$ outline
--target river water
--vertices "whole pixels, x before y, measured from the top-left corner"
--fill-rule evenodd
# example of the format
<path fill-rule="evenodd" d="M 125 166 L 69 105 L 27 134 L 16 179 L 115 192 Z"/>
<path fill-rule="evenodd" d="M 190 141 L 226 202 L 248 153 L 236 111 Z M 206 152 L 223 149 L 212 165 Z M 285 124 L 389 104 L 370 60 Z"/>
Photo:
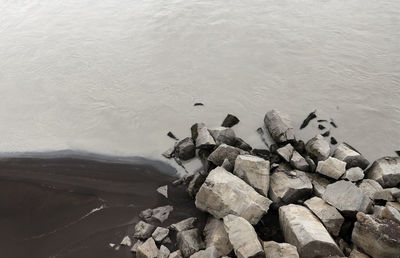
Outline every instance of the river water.
<path fill-rule="evenodd" d="M 263 146 L 255 130 L 262 124 L 264 113 L 273 108 L 277 108 L 290 114 L 297 129 L 308 113 L 316 109 L 320 118 L 333 118 L 339 127 L 330 131 L 340 141 L 347 141 L 371 160 L 389 154 L 400 147 L 400 0 L 249 0 L 245 1 L 185 0 L 0 0 L 0 152 L 48 151 L 68 149 L 89 151 L 107 154 L 159 158 L 161 153 L 174 143 L 165 134 L 172 130 L 179 138 L 190 135 L 189 127 L 195 122 L 202 121 L 209 125 L 219 125 L 227 113 L 233 113 L 242 120 L 236 129 L 238 135 L 256 147 Z M 318 132 L 317 124 L 314 120 L 307 129 L 298 132 L 298 138 L 307 139 Z M 202 102 L 205 106 L 193 107 L 194 102 Z"/>

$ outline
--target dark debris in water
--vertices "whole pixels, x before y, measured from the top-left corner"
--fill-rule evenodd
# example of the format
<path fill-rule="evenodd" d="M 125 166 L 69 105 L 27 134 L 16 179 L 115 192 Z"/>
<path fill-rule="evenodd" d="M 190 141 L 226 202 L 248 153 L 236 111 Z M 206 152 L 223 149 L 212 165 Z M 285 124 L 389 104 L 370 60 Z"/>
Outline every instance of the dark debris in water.
<path fill-rule="evenodd" d="M 195 103 L 194 106 L 204 106 L 204 104 L 199 102 L 197 103 Z"/>
<path fill-rule="evenodd" d="M 324 137 L 328 137 L 330 135 L 330 131 L 329 130 L 325 132 L 326 133 L 320 134 Z"/>
<path fill-rule="evenodd" d="M 173 139 L 175 140 L 179 140 L 172 132 L 168 132 L 167 135 L 168 136 Z"/>
<path fill-rule="evenodd" d="M 317 120 L 317 122 L 328 122 L 328 121 L 324 119 L 321 119 Z"/>
<path fill-rule="evenodd" d="M 330 123 L 333 127 L 337 128 L 337 126 L 333 119 L 331 119 Z"/>
<path fill-rule="evenodd" d="M 332 136 L 330 139 L 330 141 L 332 145 L 336 145 L 337 144 L 337 140 Z"/>
<path fill-rule="evenodd" d="M 317 117 L 315 113 L 316 113 L 316 110 L 315 110 L 309 114 L 303 122 L 300 127 L 300 129 L 302 129 L 306 127 L 312 119 L 315 119 Z"/>
<path fill-rule="evenodd" d="M 395 152 L 399 157 L 400 155 L 400 150 L 398 150 L 396 151 Z"/>
<path fill-rule="evenodd" d="M 318 127 L 320 130 L 324 130 L 326 127 L 320 124 L 319 123 Z"/>

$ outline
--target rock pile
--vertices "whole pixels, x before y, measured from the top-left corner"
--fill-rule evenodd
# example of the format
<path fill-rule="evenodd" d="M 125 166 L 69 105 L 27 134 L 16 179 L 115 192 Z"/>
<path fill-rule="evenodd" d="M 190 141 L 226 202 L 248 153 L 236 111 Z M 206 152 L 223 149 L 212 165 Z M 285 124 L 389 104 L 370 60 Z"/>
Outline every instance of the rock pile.
<path fill-rule="evenodd" d="M 172 258 L 183 257 L 199 258 L 220 257 L 263 257 L 274 258 L 283 257 L 294 258 L 353 257 L 400 258 L 400 157 L 385 157 L 377 160 L 369 168 L 369 162 L 356 149 L 343 142 L 334 149 L 324 136 L 317 135 L 305 143 L 295 138 L 295 131 L 288 116 L 273 109 L 265 114 L 264 125 L 275 143 L 264 149 L 254 149 L 242 139 L 238 138 L 231 127 L 238 123 L 239 119 L 229 114 L 220 127 L 208 127 L 203 123 L 197 123 L 191 127 L 191 136 L 177 143 L 169 156 L 179 160 L 187 160 L 197 156 L 202 160 L 203 169 L 176 181 L 175 185 L 184 185 L 199 210 L 209 215 L 205 227 L 198 227 L 196 218 L 189 218 L 166 227 L 162 227 L 158 224 L 164 221 L 173 210 L 171 205 L 141 212 L 142 220 L 136 224 L 133 235 L 123 239 L 123 244 L 132 246 L 132 251 L 140 258 L 168 257 Z"/>

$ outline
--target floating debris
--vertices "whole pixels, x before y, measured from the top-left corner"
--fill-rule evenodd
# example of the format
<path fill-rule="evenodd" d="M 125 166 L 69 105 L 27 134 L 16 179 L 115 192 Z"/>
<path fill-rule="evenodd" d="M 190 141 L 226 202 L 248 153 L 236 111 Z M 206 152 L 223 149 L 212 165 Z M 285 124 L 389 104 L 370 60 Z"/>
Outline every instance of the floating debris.
<path fill-rule="evenodd" d="M 317 122 L 328 122 L 328 121 L 324 119 L 321 119 L 317 120 Z"/>
<path fill-rule="evenodd" d="M 333 137 L 330 138 L 330 142 L 332 145 L 336 145 L 337 144 L 337 140 Z"/>
<path fill-rule="evenodd" d="M 324 130 L 326 127 L 320 124 L 319 123 L 318 127 L 320 130 Z"/>
<path fill-rule="evenodd" d="M 325 132 L 326 133 L 320 134 L 324 137 L 328 137 L 330 135 L 330 131 L 329 130 Z"/>
<path fill-rule="evenodd" d="M 172 132 L 168 132 L 167 135 L 168 136 L 173 139 L 175 140 L 179 140 Z"/>
<path fill-rule="evenodd" d="M 330 123 L 333 127 L 337 128 L 337 126 L 335 122 L 334 123 L 333 119 L 331 119 Z"/>
<path fill-rule="evenodd" d="M 202 103 L 195 103 L 194 106 L 204 106 L 204 104 Z"/>
<path fill-rule="evenodd" d="M 302 129 L 306 127 L 312 119 L 315 119 L 317 117 L 315 113 L 316 113 L 316 110 L 312 111 L 314 112 L 311 112 L 303 122 L 300 127 L 300 129 Z"/>

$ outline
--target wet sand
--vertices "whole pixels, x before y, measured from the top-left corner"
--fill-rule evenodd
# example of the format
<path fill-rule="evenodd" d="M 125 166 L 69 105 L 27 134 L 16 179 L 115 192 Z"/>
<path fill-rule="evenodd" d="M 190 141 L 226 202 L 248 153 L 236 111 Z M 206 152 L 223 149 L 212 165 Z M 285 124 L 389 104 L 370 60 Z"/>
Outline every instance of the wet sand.
<path fill-rule="evenodd" d="M 117 251 L 109 247 L 109 243 L 119 243 L 124 236 L 131 233 L 140 211 L 168 204 L 173 205 L 174 209 L 170 217 L 163 225 L 168 225 L 190 216 L 202 216 L 183 189 L 171 186 L 175 176 L 164 174 L 173 170 L 170 166 L 147 160 L 129 164 L 114 163 L 65 157 L 61 158 L 0 158 L 0 249 L 3 257 L 133 257 L 129 249 L 123 247 Z M 156 193 L 156 188 L 169 183 L 169 200 Z"/>

